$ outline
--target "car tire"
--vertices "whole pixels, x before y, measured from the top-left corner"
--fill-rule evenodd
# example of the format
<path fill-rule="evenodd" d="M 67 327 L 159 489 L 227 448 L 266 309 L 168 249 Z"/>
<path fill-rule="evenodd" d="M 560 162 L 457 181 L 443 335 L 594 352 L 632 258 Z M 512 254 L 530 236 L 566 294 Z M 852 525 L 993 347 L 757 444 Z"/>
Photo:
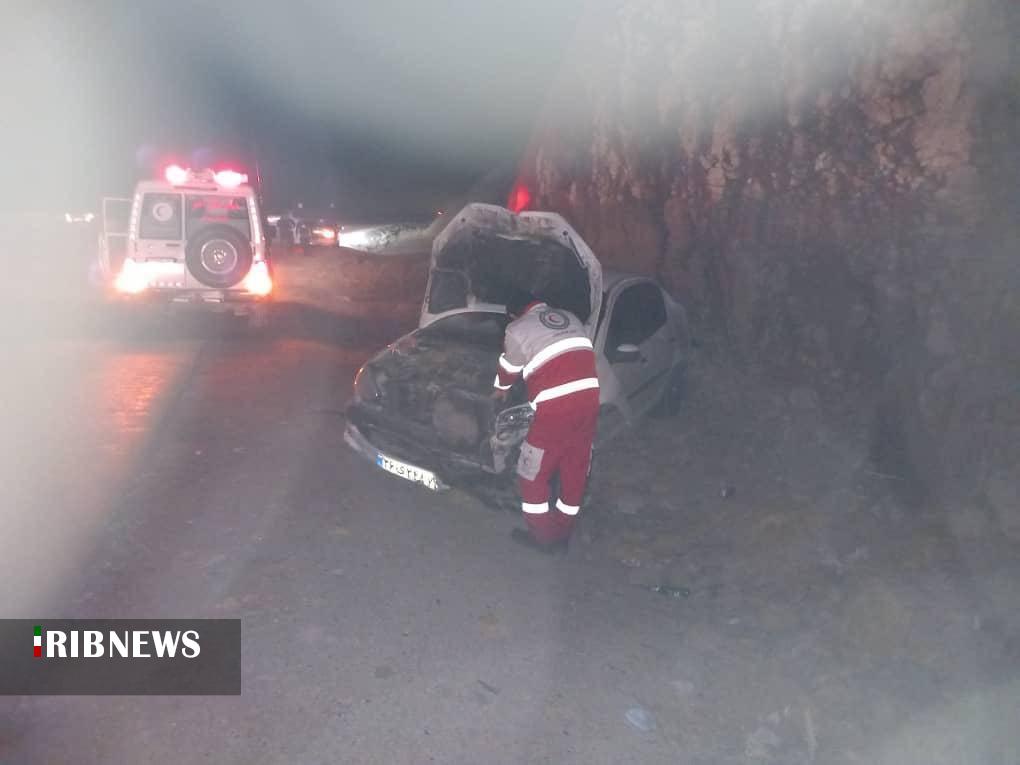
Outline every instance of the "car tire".
<path fill-rule="evenodd" d="M 186 247 L 186 262 L 189 272 L 200 282 L 210 288 L 223 289 L 235 286 L 249 273 L 253 260 L 253 253 L 249 240 L 237 230 L 225 225 L 209 225 L 188 239 Z"/>
<path fill-rule="evenodd" d="M 247 337 L 256 338 L 262 338 L 268 333 L 272 325 L 272 321 L 269 304 L 258 303 L 236 311 L 227 315 L 227 331 L 230 336 L 241 338 Z"/>
<path fill-rule="evenodd" d="M 521 509 L 520 500 L 517 492 L 516 481 L 511 482 L 489 476 L 481 477 L 476 477 L 461 482 L 460 487 L 464 492 L 477 499 L 490 509 L 501 512 L 520 513 Z"/>

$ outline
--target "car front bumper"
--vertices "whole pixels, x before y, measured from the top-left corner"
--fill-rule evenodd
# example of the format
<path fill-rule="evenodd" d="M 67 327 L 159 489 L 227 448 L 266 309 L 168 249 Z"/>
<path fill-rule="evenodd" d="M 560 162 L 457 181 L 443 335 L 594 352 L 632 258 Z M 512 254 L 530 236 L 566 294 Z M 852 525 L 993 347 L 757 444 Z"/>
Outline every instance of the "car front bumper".
<path fill-rule="evenodd" d="M 493 438 L 487 436 L 477 452 L 463 453 L 448 447 L 431 428 L 393 415 L 376 407 L 354 400 L 347 406 L 346 413 L 349 429 L 353 429 L 348 444 L 374 461 L 379 454 L 419 466 L 434 473 L 450 485 L 488 478 L 499 477 L 506 473 L 506 462 L 502 453 L 497 456 L 492 449 Z"/>
<path fill-rule="evenodd" d="M 380 457 L 404 461 L 404 457 L 387 453 L 375 447 L 356 425 L 348 423 L 344 433 L 344 440 L 353 450 L 374 464 L 378 466 Z M 424 468 L 436 475 L 437 481 L 435 490 L 442 491 L 451 488 L 438 473 L 430 468 Z"/>
<path fill-rule="evenodd" d="M 137 293 L 127 293 L 114 290 L 110 290 L 110 300 L 122 304 L 157 305 L 177 305 L 196 307 L 206 307 L 214 310 L 218 307 L 228 307 L 232 309 L 240 305 L 253 305 L 271 302 L 272 295 L 259 295 L 243 290 L 192 290 L 149 288 Z"/>

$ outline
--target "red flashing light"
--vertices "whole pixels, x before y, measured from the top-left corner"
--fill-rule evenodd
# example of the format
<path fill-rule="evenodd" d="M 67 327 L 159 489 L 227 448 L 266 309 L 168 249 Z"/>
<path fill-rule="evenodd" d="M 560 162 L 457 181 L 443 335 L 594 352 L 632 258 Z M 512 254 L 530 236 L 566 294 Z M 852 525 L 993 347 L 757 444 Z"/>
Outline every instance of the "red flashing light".
<path fill-rule="evenodd" d="M 179 185 L 184 184 L 187 180 L 189 175 L 189 171 L 177 165 L 169 165 L 165 171 L 165 177 L 168 182 L 173 185 Z"/>
<path fill-rule="evenodd" d="M 191 183 L 206 184 L 213 183 L 224 188 L 234 188 L 248 182 L 248 176 L 231 169 L 226 169 L 215 173 L 211 170 L 207 170 L 194 174 L 191 169 L 187 169 L 175 164 L 167 167 L 164 173 L 166 179 L 171 185 L 179 186 Z"/>
<path fill-rule="evenodd" d="M 215 182 L 222 187 L 233 188 L 248 182 L 248 175 L 232 170 L 223 170 L 218 172 L 214 176 Z"/>
<path fill-rule="evenodd" d="M 532 195 L 528 186 L 523 183 L 517 183 L 511 192 L 508 204 L 508 208 L 514 213 L 519 213 L 527 209 L 532 201 Z"/>

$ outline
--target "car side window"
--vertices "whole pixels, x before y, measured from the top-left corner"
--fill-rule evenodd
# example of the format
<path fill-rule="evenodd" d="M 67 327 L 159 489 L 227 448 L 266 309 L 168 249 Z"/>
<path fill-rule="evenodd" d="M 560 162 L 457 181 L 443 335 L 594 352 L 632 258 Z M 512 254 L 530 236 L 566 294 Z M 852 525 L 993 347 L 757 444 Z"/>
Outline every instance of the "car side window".
<path fill-rule="evenodd" d="M 650 338 L 666 323 L 667 315 L 661 292 L 658 287 L 650 283 L 642 283 L 626 288 L 619 296 L 613 306 L 607 337 L 607 348 L 615 349 L 624 344 L 640 345 Z"/>
<path fill-rule="evenodd" d="M 146 193 L 143 199 L 139 225 L 139 235 L 141 239 L 164 240 L 181 240 L 181 194 L 165 193 Z"/>

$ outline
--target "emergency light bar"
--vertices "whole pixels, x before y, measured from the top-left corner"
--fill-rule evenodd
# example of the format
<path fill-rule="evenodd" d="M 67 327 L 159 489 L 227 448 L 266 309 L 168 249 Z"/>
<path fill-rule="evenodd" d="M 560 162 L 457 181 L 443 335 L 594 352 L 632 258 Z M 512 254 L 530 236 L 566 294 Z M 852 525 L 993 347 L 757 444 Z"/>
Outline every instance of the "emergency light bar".
<path fill-rule="evenodd" d="M 164 175 L 168 183 L 176 186 L 183 185 L 193 182 L 206 183 L 213 182 L 218 186 L 226 188 L 234 188 L 248 182 L 248 175 L 230 169 L 222 170 L 214 173 L 210 170 L 198 173 L 193 172 L 190 168 L 186 169 L 178 165 L 170 165 L 165 170 Z"/>
<path fill-rule="evenodd" d="M 214 178 L 217 184 L 221 186 L 232 188 L 248 182 L 248 175 L 231 170 L 223 170 L 215 173 Z"/>
<path fill-rule="evenodd" d="M 171 165 L 165 169 L 165 177 L 167 181 L 173 185 L 180 185 L 186 183 L 190 176 L 190 171 L 183 168 L 177 165 Z"/>

